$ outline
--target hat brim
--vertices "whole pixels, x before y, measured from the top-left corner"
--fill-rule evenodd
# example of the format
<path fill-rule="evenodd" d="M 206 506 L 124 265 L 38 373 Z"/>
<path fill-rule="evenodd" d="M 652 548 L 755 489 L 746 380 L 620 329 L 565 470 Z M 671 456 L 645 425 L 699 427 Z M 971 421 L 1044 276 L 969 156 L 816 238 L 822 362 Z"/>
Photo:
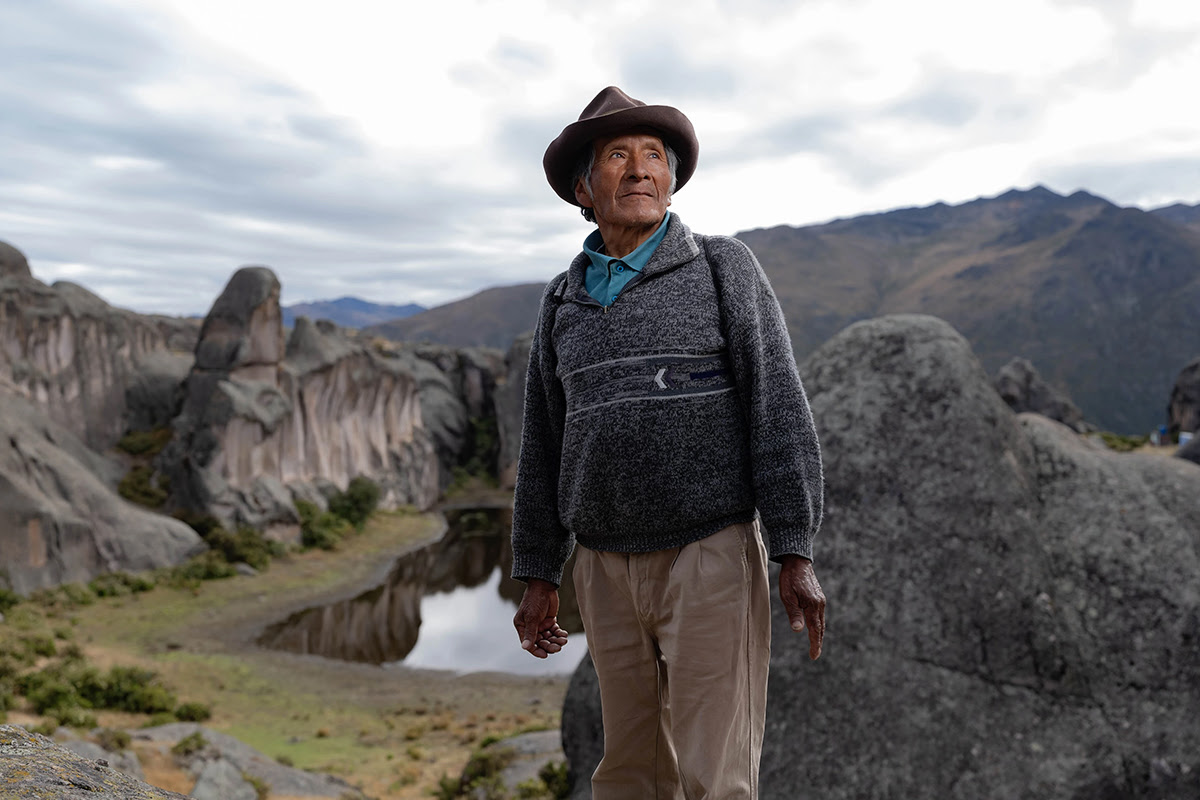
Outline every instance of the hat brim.
<path fill-rule="evenodd" d="M 591 142 L 598 138 L 615 135 L 639 128 L 650 128 L 660 133 L 663 141 L 673 149 L 679 160 L 676 173 L 676 191 L 684 186 L 694 172 L 698 161 L 698 142 L 691 121 L 674 107 L 647 105 L 624 109 L 600 116 L 577 121 L 567 126 L 546 150 L 543 160 L 544 171 L 551 186 L 562 199 L 573 205 L 580 205 L 574 192 L 575 172 L 582 155 Z"/>

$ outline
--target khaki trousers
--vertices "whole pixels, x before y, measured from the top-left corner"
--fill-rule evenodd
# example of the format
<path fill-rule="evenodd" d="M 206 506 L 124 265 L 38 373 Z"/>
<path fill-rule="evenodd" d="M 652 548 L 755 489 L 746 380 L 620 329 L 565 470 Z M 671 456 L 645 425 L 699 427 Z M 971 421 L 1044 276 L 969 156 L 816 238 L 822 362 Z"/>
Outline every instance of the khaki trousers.
<path fill-rule="evenodd" d="M 605 741 L 604 757 L 592 776 L 593 800 L 708 800 L 757 797 L 759 764 L 764 727 L 770 646 L 770 605 L 765 551 L 756 523 L 735 524 L 686 547 L 636 554 L 601 552 L 578 547 L 574 578 L 589 647 L 599 680 Z"/>

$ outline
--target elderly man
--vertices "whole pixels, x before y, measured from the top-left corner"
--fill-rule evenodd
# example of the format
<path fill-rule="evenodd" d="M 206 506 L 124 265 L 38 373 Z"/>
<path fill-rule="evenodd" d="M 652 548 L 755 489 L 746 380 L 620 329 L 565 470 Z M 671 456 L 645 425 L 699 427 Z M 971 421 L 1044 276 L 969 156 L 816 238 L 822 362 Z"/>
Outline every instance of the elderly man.
<path fill-rule="evenodd" d="M 755 798 L 765 712 L 770 633 L 767 557 L 782 564 L 779 591 L 794 631 L 808 630 L 811 659 L 820 655 L 826 602 L 812 567 L 812 541 L 822 514 L 822 472 L 818 443 L 779 305 L 753 253 L 735 238 L 695 235 L 667 206 L 696 169 L 699 147 L 691 122 L 676 108 L 646 105 L 609 86 L 547 148 L 543 165 L 551 187 L 597 225 L 566 272 L 548 283 L 530 352 L 513 521 L 514 576 L 528 584 L 514 621 L 523 648 L 541 659 L 561 650 L 567 635 L 556 622 L 562 570 L 576 543 L 575 586 L 601 693 L 606 751 L 591 780 L 596 800 L 639 798 Z"/>

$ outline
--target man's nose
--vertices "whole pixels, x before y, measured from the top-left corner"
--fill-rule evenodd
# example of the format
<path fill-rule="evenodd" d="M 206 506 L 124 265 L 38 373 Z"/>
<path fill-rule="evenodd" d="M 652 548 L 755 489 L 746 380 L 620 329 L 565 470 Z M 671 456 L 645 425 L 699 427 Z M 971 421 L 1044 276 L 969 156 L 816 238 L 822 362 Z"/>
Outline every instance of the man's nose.
<path fill-rule="evenodd" d="M 629 159 L 627 170 L 627 176 L 631 179 L 637 180 L 649 178 L 648 158 L 635 156 Z"/>

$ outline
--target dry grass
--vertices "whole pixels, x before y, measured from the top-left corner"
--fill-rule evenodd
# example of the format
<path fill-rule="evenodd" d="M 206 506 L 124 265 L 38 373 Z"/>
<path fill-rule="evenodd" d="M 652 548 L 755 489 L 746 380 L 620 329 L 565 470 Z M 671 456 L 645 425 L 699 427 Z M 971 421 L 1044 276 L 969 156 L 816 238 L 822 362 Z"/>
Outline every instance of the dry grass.
<path fill-rule="evenodd" d="M 461 676 L 445 672 L 374 667 L 265 650 L 253 644 L 260 629 L 299 608 L 353 594 L 380 581 L 396 555 L 433 539 L 439 533 L 439 517 L 394 511 L 375 515 L 362 534 L 345 541 L 336 552 L 311 551 L 277 559 L 262 575 L 206 582 L 193 592 L 161 586 L 148 593 L 104 600 L 69 612 L 76 639 L 97 666 L 138 665 L 157 671 L 182 700 L 210 704 L 214 716 L 205 724 L 298 767 L 336 774 L 376 798 L 424 798 L 442 775 L 457 775 L 484 738 L 557 726 L 567 679 L 487 674 Z M 186 795 L 191 781 L 150 744 L 138 744 L 150 781 Z M 146 720 L 144 716 L 99 711 L 100 726 L 136 728 Z M 64 625 L 64 620 L 46 620 L 51 627 Z M 10 721 L 21 721 L 18 710 L 10 714 Z"/>

